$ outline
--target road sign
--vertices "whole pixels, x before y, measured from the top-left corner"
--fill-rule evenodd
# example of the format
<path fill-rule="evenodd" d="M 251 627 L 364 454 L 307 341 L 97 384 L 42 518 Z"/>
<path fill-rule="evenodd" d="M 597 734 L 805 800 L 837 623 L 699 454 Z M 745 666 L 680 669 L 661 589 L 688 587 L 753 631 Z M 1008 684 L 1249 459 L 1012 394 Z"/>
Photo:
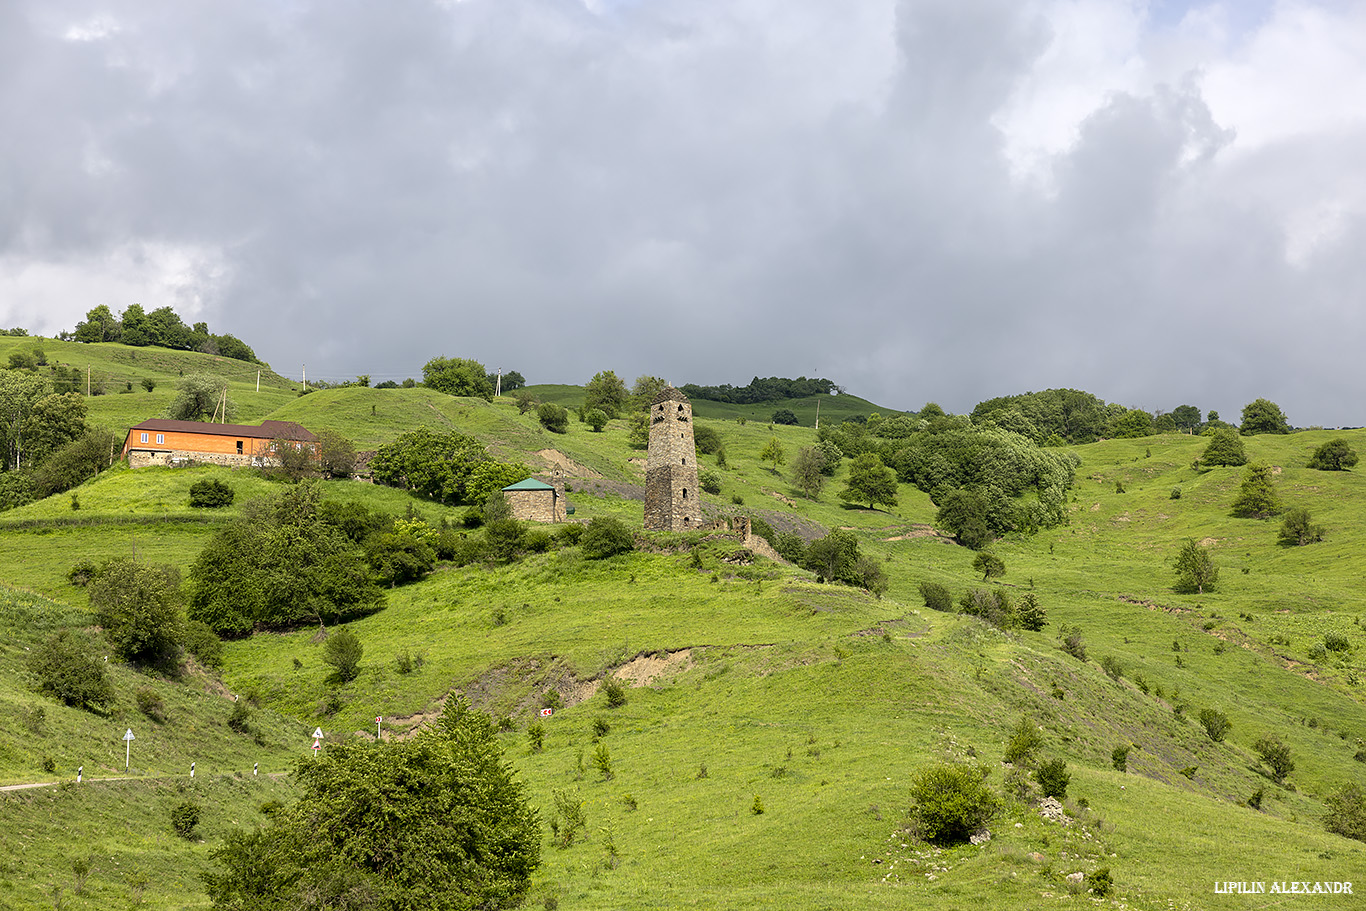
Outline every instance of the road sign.
<path fill-rule="evenodd" d="M 128 771 L 130 764 L 130 752 L 131 742 L 136 738 L 131 730 L 132 729 L 127 729 L 123 739 L 126 745 L 126 753 L 125 770 Z"/>
<path fill-rule="evenodd" d="M 540 717 L 549 717 L 553 715 L 553 709 L 548 707 L 540 710 Z"/>
<path fill-rule="evenodd" d="M 325 735 L 320 727 L 315 729 L 312 736 L 316 739 L 322 738 Z"/>
<path fill-rule="evenodd" d="M 382 716 L 376 716 L 376 725 L 377 729 L 376 738 L 378 742 L 381 738 L 381 732 Z"/>

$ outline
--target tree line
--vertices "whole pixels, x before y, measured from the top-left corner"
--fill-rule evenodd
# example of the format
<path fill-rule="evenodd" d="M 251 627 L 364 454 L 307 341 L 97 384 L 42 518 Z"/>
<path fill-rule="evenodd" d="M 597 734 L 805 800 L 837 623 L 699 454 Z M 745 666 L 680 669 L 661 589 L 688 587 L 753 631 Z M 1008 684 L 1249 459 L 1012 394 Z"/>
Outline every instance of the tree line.
<path fill-rule="evenodd" d="M 159 347 L 177 350 L 196 351 L 259 364 L 253 350 L 245 343 L 230 334 L 217 335 L 210 332 L 205 321 L 187 326 L 171 307 L 161 307 L 148 312 L 139 304 L 130 304 L 117 318 L 107 305 L 100 305 L 87 312 L 86 319 L 78 323 L 73 331 L 58 333 L 61 340 L 90 343 L 103 342 L 116 342 L 135 347 Z"/>
<path fill-rule="evenodd" d="M 799 377 L 795 379 L 780 377 L 759 378 L 755 376 L 747 386 L 739 387 L 728 384 L 709 386 L 685 384 L 678 388 L 691 399 L 699 399 L 734 404 L 755 404 L 829 394 L 842 391 L 833 381 L 827 379 Z"/>

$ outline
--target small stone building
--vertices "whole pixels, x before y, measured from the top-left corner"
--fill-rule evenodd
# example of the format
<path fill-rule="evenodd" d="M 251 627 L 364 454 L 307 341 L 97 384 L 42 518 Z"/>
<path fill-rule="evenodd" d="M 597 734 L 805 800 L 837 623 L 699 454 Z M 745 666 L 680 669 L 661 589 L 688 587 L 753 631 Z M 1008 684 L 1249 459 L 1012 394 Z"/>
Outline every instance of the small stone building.
<path fill-rule="evenodd" d="M 670 386 L 658 393 L 651 404 L 646 471 L 644 527 L 650 530 L 693 530 L 703 526 L 690 399 L 679 390 Z"/>
<path fill-rule="evenodd" d="M 552 474 L 552 483 L 547 483 L 533 477 L 502 488 L 505 499 L 511 509 L 513 517 L 518 520 L 548 523 L 560 523 L 567 519 L 567 508 L 562 471 L 557 467 Z"/>
<path fill-rule="evenodd" d="M 308 448 L 317 458 L 317 436 L 298 423 L 266 420 L 260 426 L 223 424 L 165 419 L 149 419 L 130 429 L 121 454 L 133 468 L 161 465 L 185 464 L 191 462 L 209 463 L 230 467 L 263 467 L 279 463 L 274 453 L 276 445 L 290 445 L 297 449 Z"/>

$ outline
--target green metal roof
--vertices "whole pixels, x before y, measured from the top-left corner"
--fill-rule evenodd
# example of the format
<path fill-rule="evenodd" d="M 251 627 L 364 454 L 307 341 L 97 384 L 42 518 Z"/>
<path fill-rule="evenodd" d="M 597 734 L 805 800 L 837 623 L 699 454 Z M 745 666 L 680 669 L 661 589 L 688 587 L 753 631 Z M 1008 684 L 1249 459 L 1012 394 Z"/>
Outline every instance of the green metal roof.
<path fill-rule="evenodd" d="M 502 488 L 502 490 L 507 491 L 548 490 L 554 490 L 553 486 L 537 479 L 532 477 Z"/>

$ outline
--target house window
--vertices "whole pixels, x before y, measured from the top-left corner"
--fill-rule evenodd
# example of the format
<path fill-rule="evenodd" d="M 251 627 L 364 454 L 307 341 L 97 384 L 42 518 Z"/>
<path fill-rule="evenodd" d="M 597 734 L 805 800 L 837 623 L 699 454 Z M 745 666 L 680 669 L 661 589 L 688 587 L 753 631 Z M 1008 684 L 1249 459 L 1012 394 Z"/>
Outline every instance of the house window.
<path fill-rule="evenodd" d="M 236 452 L 239 456 L 243 454 L 243 442 L 239 439 L 236 443 Z"/>
<path fill-rule="evenodd" d="M 145 432 L 140 434 L 140 442 L 147 443 L 149 439 L 149 434 Z"/>
<path fill-rule="evenodd" d="M 164 444 L 164 434 L 158 433 L 156 436 L 156 444 L 160 445 Z"/>

